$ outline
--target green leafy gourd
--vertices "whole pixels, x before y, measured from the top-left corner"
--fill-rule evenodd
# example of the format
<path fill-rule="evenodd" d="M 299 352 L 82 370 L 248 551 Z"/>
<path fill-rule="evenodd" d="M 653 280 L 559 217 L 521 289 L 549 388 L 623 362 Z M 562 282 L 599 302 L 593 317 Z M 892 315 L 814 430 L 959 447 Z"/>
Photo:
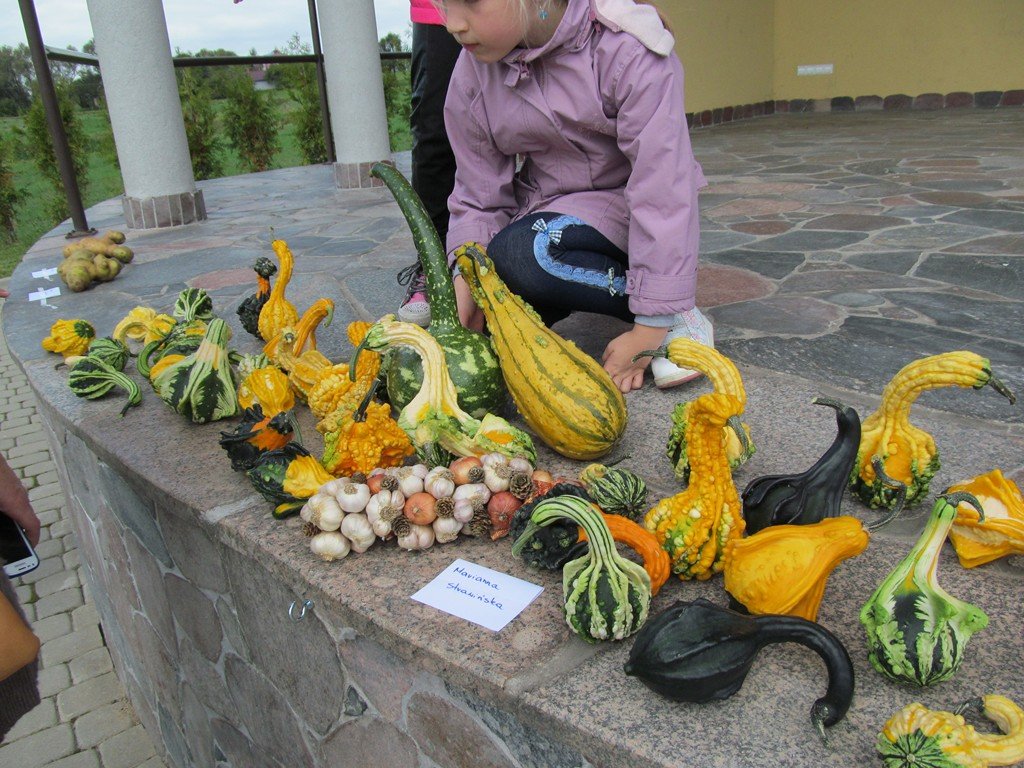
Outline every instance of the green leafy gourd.
<path fill-rule="evenodd" d="M 638 631 L 647 619 L 651 594 L 650 577 L 642 567 L 618 555 L 612 536 L 600 512 L 591 502 L 574 495 L 560 495 L 540 502 L 535 508 L 523 537 L 532 537 L 534 528 L 547 526 L 558 520 L 568 519 L 584 530 L 590 545 L 586 554 L 565 564 L 563 568 L 563 590 L 566 621 L 574 632 L 588 642 L 600 640 L 620 640 Z"/>
<path fill-rule="evenodd" d="M 675 701 L 701 703 L 729 698 L 740 689 L 759 651 L 766 645 L 783 642 L 798 643 L 816 652 L 825 663 L 829 678 L 827 691 L 811 708 L 811 722 L 820 733 L 844 717 L 852 701 L 854 689 L 854 670 L 848 652 L 837 638 L 815 622 L 791 616 L 747 616 L 699 598 L 692 602 L 677 602 L 650 621 L 637 635 L 624 668 L 626 674 L 636 677 L 653 691 Z"/>
<path fill-rule="evenodd" d="M 188 356 L 198 349 L 206 332 L 208 320 L 212 318 L 212 301 L 205 290 L 190 288 L 181 292 L 177 298 L 173 310 L 174 317 L 179 319 L 163 335 L 145 344 L 136 359 L 136 367 L 139 373 L 150 380 L 153 367 L 166 356 L 173 355 Z"/>
<path fill-rule="evenodd" d="M 855 410 L 831 398 L 816 398 L 811 402 L 835 409 L 838 432 L 831 446 L 810 468 L 799 474 L 773 475 L 756 478 L 749 483 L 742 494 L 743 510 L 747 534 L 751 536 L 769 525 L 792 524 L 810 524 L 841 515 L 840 504 L 856 460 L 860 442 L 860 418 Z"/>
<path fill-rule="evenodd" d="M 222 319 L 216 318 L 210 322 L 199 346 L 196 351 L 169 365 L 159 372 L 151 382 L 159 397 L 178 412 L 196 423 L 203 423 L 233 416 L 238 412 L 237 394 L 226 346 L 231 331 Z"/>
<path fill-rule="evenodd" d="M 556 520 L 544 527 L 530 526 L 531 517 L 538 504 L 547 499 L 565 495 L 574 495 L 589 501 L 590 497 L 583 487 L 567 482 L 557 482 L 545 492 L 527 501 L 514 512 L 510 527 L 510 537 L 513 543 L 512 550 L 513 555 L 520 557 L 531 567 L 553 570 L 562 568 L 569 561 L 579 557 L 586 551 L 587 543 L 579 540 L 579 526 L 570 520 Z M 530 535 L 524 535 L 529 527 Z"/>
<path fill-rule="evenodd" d="M 635 521 L 640 522 L 648 508 L 647 502 L 648 490 L 646 483 L 641 477 L 629 470 L 606 466 L 602 464 L 595 463 L 587 466 L 580 474 L 580 480 L 592 500 L 605 512 L 624 516 Z"/>
<path fill-rule="evenodd" d="M 482 334 L 463 327 L 459 319 L 454 288 L 447 264 L 445 250 L 435 229 L 420 200 L 405 177 L 391 165 L 378 163 L 371 168 L 370 175 L 382 180 L 393 194 L 410 227 L 426 280 L 427 292 L 431 310 L 431 322 L 428 330 L 444 350 L 449 372 L 455 387 L 460 408 L 476 418 L 481 418 L 484 413 L 500 413 L 508 397 L 498 360 L 488 339 Z M 386 362 L 387 386 L 390 401 L 398 410 L 404 407 L 419 393 L 423 375 L 420 357 L 409 349 L 398 349 L 390 353 Z"/>
<path fill-rule="evenodd" d="M 122 372 L 114 368 L 99 357 L 87 355 L 78 359 L 70 368 L 68 380 L 69 387 L 79 397 L 94 399 L 104 396 L 115 386 L 122 388 L 128 393 L 128 401 L 120 413 L 122 417 L 130 407 L 137 406 L 141 401 L 141 392 L 139 386 Z"/>
<path fill-rule="evenodd" d="M 974 497 L 966 493 L 950 493 L 937 499 L 922 534 L 908 555 L 887 576 L 861 610 L 859 618 L 867 633 L 869 659 L 875 669 L 891 679 L 926 686 L 946 680 L 953 675 L 962 663 L 965 649 L 971 636 L 988 625 L 988 617 L 980 608 L 950 595 L 937 583 L 936 576 L 939 555 L 947 534 L 956 517 L 958 504 L 965 501 L 975 507 L 983 520 L 984 513 Z"/>
<path fill-rule="evenodd" d="M 214 319 L 212 299 L 205 290 L 196 288 L 187 288 L 179 293 L 172 311 L 173 316 L 185 322 L 197 319 L 208 321 Z"/>

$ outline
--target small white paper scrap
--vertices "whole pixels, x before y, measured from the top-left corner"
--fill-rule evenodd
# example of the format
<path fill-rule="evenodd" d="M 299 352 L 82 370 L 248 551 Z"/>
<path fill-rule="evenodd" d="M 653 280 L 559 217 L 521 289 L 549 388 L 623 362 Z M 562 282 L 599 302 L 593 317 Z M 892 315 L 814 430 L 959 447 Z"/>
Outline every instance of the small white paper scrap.
<path fill-rule="evenodd" d="M 57 274 L 57 268 L 45 268 L 47 269 L 38 270 L 31 273 L 33 278 L 41 278 L 46 280 L 51 281 L 52 276 Z"/>
<path fill-rule="evenodd" d="M 496 632 L 503 628 L 541 594 L 543 587 L 495 570 L 463 560 L 457 559 L 429 583 L 413 595 L 412 599 L 479 625 Z"/>
<path fill-rule="evenodd" d="M 28 301 L 39 301 L 41 306 L 45 306 L 55 308 L 47 302 L 47 298 L 52 298 L 60 295 L 62 290 L 58 287 L 48 289 L 44 288 L 35 290 L 28 295 Z"/>

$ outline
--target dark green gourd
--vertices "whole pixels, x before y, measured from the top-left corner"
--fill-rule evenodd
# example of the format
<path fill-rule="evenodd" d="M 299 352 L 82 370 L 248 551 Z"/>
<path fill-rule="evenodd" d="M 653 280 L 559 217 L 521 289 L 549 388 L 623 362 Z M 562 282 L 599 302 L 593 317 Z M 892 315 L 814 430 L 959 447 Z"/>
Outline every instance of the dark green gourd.
<path fill-rule="evenodd" d="M 636 677 L 657 693 L 675 701 L 701 703 L 728 698 L 740 689 L 752 664 L 762 647 L 773 643 L 794 642 L 815 651 L 826 664 L 829 678 L 827 692 L 812 705 L 811 722 L 820 733 L 844 717 L 851 703 L 854 690 L 854 671 L 848 652 L 837 638 L 818 624 L 801 618 L 775 615 L 747 616 L 698 598 L 692 602 L 677 602 L 647 623 L 637 635 L 624 668 L 626 674 Z"/>
<path fill-rule="evenodd" d="M 544 527 L 538 528 L 530 526 L 532 514 L 537 505 L 546 499 L 564 495 L 574 495 L 589 501 L 590 497 L 583 487 L 567 482 L 558 482 L 543 494 L 530 499 L 515 511 L 510 526 L 510 539 L 513 543 L 512 554 L 520 557 L 531 567 L 554 570 L 562 568 L 566 563 L 581 556 L 587 549 L 587 542 L 579 540 L 579 526 L 573 521 L 566 519 L 558 520 Z M 530 536 L 523 536 L 529 527 L 532 532 Z"/>
<path fill-rule="evenodd" d="M 444 351 L 449 372 L 457 392 L 459 405 L 477 419 L 487 413 L 500 413 L 507 399 L 507 392 L 497 358 L 488 339 L 482 334 L 463 327 L 459 320 L 455 292 L 449 271 L 444 247 L 419 198 L 403 175 L 389 164 L 377 163 L 371 168 L 370 175 L 382 180 L 394 196 L 411 229 L 420 262 L 424 272 L 431 312 L 431 322 L 428 331 L 438 342 Z M 386 364 L 388 397 L 394 406 L 400 410 L 417 394 L 422 382 L 422 365 L 419 357 L 413 350 L 401 348 L 389 353 Z"/>
<path fill-rule="evenodd" d="M 813 466 L 799 474 L 773 475 L 756 478 L 749 483 L 742 494 L 743 512 L 748 537 L 771 525 L 816 523 L 828 517 L 835 517 L 841 514 L 840 503 L 857 457 L 861 434 L 859 415 L 854 409 L 829 398 L 815 398 L 812 403 L 832 407 L 836 412 L 837 434 L 832 444 Z"/>

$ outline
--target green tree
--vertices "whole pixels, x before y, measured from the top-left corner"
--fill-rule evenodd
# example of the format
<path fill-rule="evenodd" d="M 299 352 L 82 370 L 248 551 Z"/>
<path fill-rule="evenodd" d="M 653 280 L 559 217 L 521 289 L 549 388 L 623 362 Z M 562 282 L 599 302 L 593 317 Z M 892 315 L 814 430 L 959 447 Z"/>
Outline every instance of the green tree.
<path fill-rule="evenodd" d="M 22 114 L 28 109 L 32 99 L 31 87 L 34 76 L 30 54 L 28 46 L 23 43 L 15 47 L 5 45 L 0 47 L 0 115 L 11 116 Z"/>
<path fill-rule="evenodd" d="M 267 81 L 284 90 L 297 106 L 288 119 L 295 125 L 297 139 L 305 164 L 316 164 L 326 162 L 327 156 L 323 135 L 321 107 L 315 65 L 310 63 L 301 64 L 277 64 L 270 67 L 267 73 Z M 289 55 L 309 54 L 310 46 L 301 42 L 297 33 L 293 34 L 286 45 L 285 53 Z"/>
<path fill-rule="evenodd" d="M 219 177 L 223 175 L 223 162 L 220 154 L 223 142 L 217 135 L 216 122 L 212 99 L 208 89 L 193 72 L 184 71 L 180 80 L 179 92 L 194 177 L 199 180 Z"/>
<path fill-rule="evenodd" d="M 47 202 L 48 213 L 57 221 L 61 221 L 69 215 L 63 184 L 57 164 L 41 98 L 36 94 L 25 117 L 24 133 L 28 150 L 38 171 L 51 185 L 52 193 Z M 68 84 L 55 81 L 55 90 L 79 191 L 85 197 L 88 184 L 88 160 L 89 142 L 84 130 L 77 107 L 70 98 Z"/>
<path fill-rule="evenodd" d="M 11 243 L 16 242 L 17 238 L 15 219 L 18 206 L 24 199 L 25 194 L 23 189 L 17 188 L 14 182 L 12 169 L 9 164 L 8 151 L 2 135 L 0 133 L 0 237 Z"/>
<path fill-rule="evenodd" d="M 392 149 L 396 150 L 411 146 L 409 123 L 411 108 L 411 98 L 410 63 L 407 58 L 397 60 L 382 60 L 382 73 L 387 116 Z M 381 52 L 401 52 L 407 50 L 401 38 L 396 33 L 390 33 L 378 41 Z"/>
<path fill-rule="evenodd" d="M 195 73 L 199 81 L 205 84 L 214 100 L 227 98 L 232 82 L 246 71 L 242 65 L 226 65 L 224 66 L 208 66 L 186 68 Z M 176 49 L 174 57 L 237 57 L 236 53 L 226 49 L 201 49 L 195 53 L 185 52 Z M 179 80 L 185 68 L 178 68 Z"/>
<path fill-rule="evenodd" d="M 251 79 L 246 74 L 233 80 L 230 87 L 223 116 L 229 143 L 240 156 L 243 166 L 252 173 L 269 169 L 278 146 L 278 118 L 267 97 L 257 92 Z"/>

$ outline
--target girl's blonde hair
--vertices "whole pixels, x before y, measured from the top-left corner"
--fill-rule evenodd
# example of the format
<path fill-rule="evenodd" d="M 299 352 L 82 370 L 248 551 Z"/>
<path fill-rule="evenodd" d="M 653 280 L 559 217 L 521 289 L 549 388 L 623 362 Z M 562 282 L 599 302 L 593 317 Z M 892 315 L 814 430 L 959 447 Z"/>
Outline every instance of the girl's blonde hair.
<path fill-rule="evenodd" d="M 514 3 L 518 5 L 520 13 L 520 19 L 523 27 L 524 33 L 528 27 L 531 15 L 537 9 L 552 3 L 558 3 L 566 6 L 569 0 L 542 0 L 538 4 L 537 0 L 506 0 L 510 4 Z M 667 31 L 673 32 L 671 24 L 663 12 L 653 0 L 632 0 L 637 4 L 647 5 L 654 8 Z M 434 6 L 444 16 L 445 0 L 432 0 Z"/>

